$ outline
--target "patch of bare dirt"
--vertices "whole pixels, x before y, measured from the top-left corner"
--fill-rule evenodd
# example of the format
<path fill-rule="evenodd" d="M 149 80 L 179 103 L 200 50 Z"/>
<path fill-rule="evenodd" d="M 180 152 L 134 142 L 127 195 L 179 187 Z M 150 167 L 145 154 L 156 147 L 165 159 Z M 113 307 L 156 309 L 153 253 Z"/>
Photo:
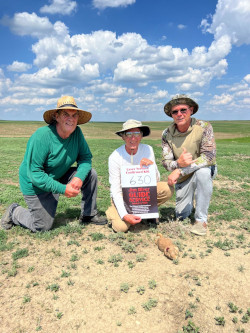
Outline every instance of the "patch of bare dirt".
<path fill-rule="evenodd" d="M 232 192 L 238 191 L 242 191 L 242 185 L 245 185 L 245 182 L 241 182 L 234 180 L 229 179 L 220 175 L 216 176 L 216 179 L 213 180 L 213 185 L 218 189 L 226 189 Z"/>
<path fill-rule="evenodd" d="M 195 332 L 234 332 L 240 327 L 247 332 L 250 328 L 249 323 L 242 323 L 241 319 L 249 306 L 249 252 L 246 247 L 236 247 L 229 251 L 231 256 L 226 256 L 224 251 L 212 245 L 215 240 L 214 233 L 210 231 L 206 237 L 194 237 L 189 232 L 189 227 L 176 222 L 161 222 L 157 229 L 145 225 L 138 225 L 121 238 L 107 226 L 99 226 L 89 225 L 79 234 L 58 235 L 51 240 L 36 239 L 30 234 L 20 236 L 11 229 L 9 233 L 9 241 L 14 242 L 15 246 L 12 250 L 1 252 L 0 297 L 0 311 L 1 333 L 22 332 L 100 332 L 104 333 L 117 332 L 162 333 L 167 331 L 173 333 L 182 332 L 190 319 L 199 330 Z M 160 232 L 166 237 L 171 237 L 181 250 L 178 262 L 174 262 L 166 258 L 155 244 L 156 232 Z M 28 250 L 28 256 L 17 260 L 16 276 L 9 276 L 8 272 L 13 269 L 12 253 L 17 251 L 17 248 Z M 243 313 L 231 313 L 228 305 L 231 301 Z M 225 317 L 225 326 L 216 325 L 215 317 Z M 92 240 L 97 233 L 107 237 L 100 240 Z M 121 284 L 126 284 L 128 288 L 127 292 L 121 290 Z M 154 289 L 150 289 L 150 281 L 155 281 L 156 285 Z M 134 252 L 124 251 L 134 245 Z M 232 322 L 233 316 L 238 318 L 237 325 Z M 226 224 L 221 227 L 221 231 L 227 229 Z M 118 255 L 123 258 L 115 263 Z M 228 229 L 228 238 L 232 231 Z M 146 259 L 138 261 L 138 257 Z M 139 293 L 138 288 L 145 291 Z M 215 225 L 211 224 L 211 231 Z M 155 302 L 155 306 L 150 307 Z"/>
<path fill-rule="evenodd" d="M 10 180 L 4 179 L 1 180 L 2 184 L 11 185 L 18 187 L 19 187 L 19 183 L 18 182 L 14 182 Z"/>

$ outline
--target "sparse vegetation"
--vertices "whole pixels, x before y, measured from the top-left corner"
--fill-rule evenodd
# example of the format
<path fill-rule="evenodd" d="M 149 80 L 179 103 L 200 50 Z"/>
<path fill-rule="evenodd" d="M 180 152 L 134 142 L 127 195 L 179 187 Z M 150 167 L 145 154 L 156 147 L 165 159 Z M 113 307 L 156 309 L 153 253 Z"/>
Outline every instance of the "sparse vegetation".
<path fill-rule="evenodd" d="M 70 331 L 90 331 L 89 317 L 96 331 L 102 330 L 101 324 L 105 315 L 110 325 L 105 332 L 131 330 L 130 322 L 134 320 L 134 328 L 149 332 L 153 325 L 160 333 L 168 327 L 169 331 L 192 333 L 207 332 L 207 319 L 212 332 L 223 330 L 242 333 L 248 331 L 250 311 L 246 291 L 248 287 L 247 278 L 249 271 L 249 234 L 250 230 L 249 213 L 249 145 L 250 141 L 249 137 L 217 140 L 219 173 L 214 183 L 214 190 L 209 211 L 209 234 L 205 237 L 190 236 L 188 232 L 192 219 L 186 219 L 183 223 L 175 221 L 174 206 L 175 196 L 160 208 L 160 224 L 156 227 L 144 224 L 130 229 L 129 233 L 115 233 L 108 226 L 78 225 L 78 219 L 80 212 L 80 197 L 68 199 L 61 194 L 54 227 L 51 231 L 36 234 L 20 227 L 15 227 L 8 231 L 0 230 L 0 287 L 3 292 L 0 300 L 2 313 L 10 313 L 12 320 L 8 322 L 4 315 L 1 322 L 6 331 L 18 332 L 59 330 Z M 16 202 L 26 206 L 18 185 L 18 169 L 23 157 L 28 137 L 12 138 L 0 138 L 0 219 L 9 203 Z M 98 198 L 98 209 L 103 215 L 110 204 L 107 162 L 110 152 L 122 144 L 118 138 L 107 140 L 103 145 L 103 139 L 91 138 L 91 134 L 99 131 L 91 130 L 87 137 L 93 156 L 93 166 L 97 171 L 99 177 Z M 170 238 L 179 246 L 180 254 L 178 260 L 171 261 L 158 250 L 154 242 L 157 231 Z M 143 138 L 144 142 L 153 146 L 162 181 L 166 181 L 168 174 L 161 165 L 160 133 L 165 127 L 165 123 L 152 123 L 152 128 L 160 132 L 157 140 Z M 202 320 L 204 309 L 214 309 L 206 313 L 206 319 Z M 100 129 L 99 124 L 92 123 L 91 127 Z M 141 313 L 148 317 L 141 322 Z M 170 319 L 168 323 L 171 327 L 166 326 L 166 318 Z M 114 132 L 118 124 L 112 124 Z M 249 127 L 244 133 L 250 133 Z M 145 311 L 152 311 L 146 315 Z"/>

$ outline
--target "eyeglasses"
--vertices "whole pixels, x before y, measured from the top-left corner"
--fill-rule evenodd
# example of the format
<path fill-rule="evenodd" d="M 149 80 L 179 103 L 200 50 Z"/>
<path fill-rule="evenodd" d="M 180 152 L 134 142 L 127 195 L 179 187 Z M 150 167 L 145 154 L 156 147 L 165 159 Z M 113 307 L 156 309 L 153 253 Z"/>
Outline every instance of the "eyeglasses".
<path fill-rule="evenodd" d="M 177 115 L 179 111 L 180 112 L 182 113 L 180 114 L 186 114 L 188 109 L 190 108 L 183 108 L 179 110 L 175 110 L 170 113 L 173 115 Z"/>
<path fill-rule="evenodd" d="M 125 132 L 125 136 L 131 138 L 132 136 L 136 137 L 140 137 L 142 133 L 140 132 Z"/>

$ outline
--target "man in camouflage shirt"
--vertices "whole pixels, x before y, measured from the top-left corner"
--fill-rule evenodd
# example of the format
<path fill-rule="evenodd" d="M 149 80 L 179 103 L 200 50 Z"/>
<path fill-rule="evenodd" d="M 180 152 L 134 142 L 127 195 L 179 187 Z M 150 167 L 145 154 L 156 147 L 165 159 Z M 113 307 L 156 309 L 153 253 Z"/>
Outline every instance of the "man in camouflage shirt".
<path fill-rule="evenodd" d="M 168 128 L 163 131 L 162 138 L 163 160 L 163 166 L 172 173 L 168 177 L 168 185 L 175 186 L 176 194 L 176 217 L 182 220 L 191 214 L 193 207 L 193 201 L 195 198 L 195 224 L 191 227 L 191 232 L 197 235 L 205 235 L 207 230 L 207 219 L 208 209 L 212 193 L 213 185 L 212 181 L 215 176 L 217 171 L 216 164 L 216 148 L 212 125 L 208 122 L 190 117 L 197 112 L 199 107 L 197 103 L 192 99 L 185 95 L 177 95 L 164 106 L 164 111 L 168 116 L 173 118 L 173 122 Z"/>

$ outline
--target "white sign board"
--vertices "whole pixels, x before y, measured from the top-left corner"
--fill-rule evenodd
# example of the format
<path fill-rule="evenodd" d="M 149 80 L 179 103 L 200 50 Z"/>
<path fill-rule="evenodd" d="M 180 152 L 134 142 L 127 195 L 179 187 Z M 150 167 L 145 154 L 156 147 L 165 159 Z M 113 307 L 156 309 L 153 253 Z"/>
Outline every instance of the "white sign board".
<path fill-rule="evenodd" d="M 140 167 L 140 165 L 134 165 L 132 166 L 122 166 L 121 171 L 121 181 L 123 196 L 124 203 L 128 213 L 134 215 L 139 216 L 143 219 L 152 218 L 158 218 L 159 216 L 157 202 L 157 189 L 156 170 L 155 165 L 151 165 L 146 167 Z"/>

